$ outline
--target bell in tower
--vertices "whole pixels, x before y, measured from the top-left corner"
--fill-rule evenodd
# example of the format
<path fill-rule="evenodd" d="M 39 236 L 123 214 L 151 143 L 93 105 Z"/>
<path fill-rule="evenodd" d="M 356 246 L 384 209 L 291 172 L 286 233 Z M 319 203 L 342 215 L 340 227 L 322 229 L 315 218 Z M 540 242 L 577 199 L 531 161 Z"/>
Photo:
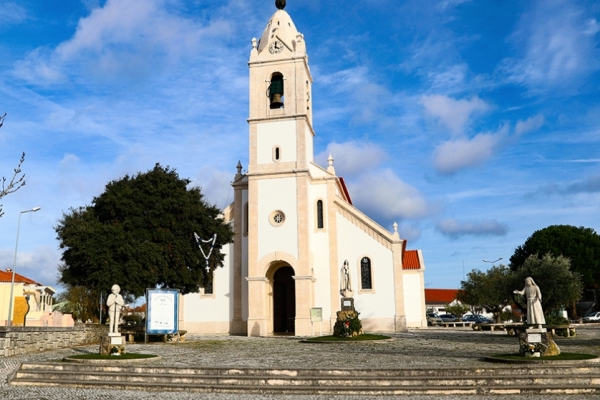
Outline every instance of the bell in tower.
<path fill-rule="evenodd" d="M 270 108 L 273 109 L 278 109 L 284 106 L 282 97 L 284 94 L 284 88 L 283 75 L 279 73 L 274 73 L 271 78 L 271 82 L 269 88 Z"/>

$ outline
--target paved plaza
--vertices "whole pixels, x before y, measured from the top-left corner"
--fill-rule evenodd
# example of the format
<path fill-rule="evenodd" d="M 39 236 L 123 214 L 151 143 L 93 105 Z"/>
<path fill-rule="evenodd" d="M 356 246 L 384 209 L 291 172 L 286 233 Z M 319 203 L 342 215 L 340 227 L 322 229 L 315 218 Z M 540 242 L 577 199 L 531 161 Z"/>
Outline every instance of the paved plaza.
<path fill-rule="evenodd" d="M 490 366 L 488 362 L 482 361 L 482 356 L 503 353 L 515 353 L 518 348 L 518 339 L 508 336 L 503 332 L 476 332 L 466 328 L 429 328 L 394 334 L 391 341 L 320 344 L 301 343 L 298 337 L 272 337 L 188 336 L 185 342 L 171 343 L 130 344 L 127 348 L 129 352 L 158 354 L 163 358 L 152 364 L 203 367 L 314 368 L 448 368 Z M 364 396 L 276 395 L 250 395 L 210 393 L 124 391 L 46 387 L 12 387 L 7 384 L 7 377 L 23 362 L 55 362 L 68 355 L 98 352 L 98 346 L 94 345 L 8 358 L 0 358 L 0 398 L 5 399 L 212 399 L 358 399 Z M 577 326 L 577 336 L 573 338 L 558 337 L 556 340 L 562 351 L 600 355 L 600 325 Z M 558 399 L 592 399 L 593 395 L 518 395 L 519 399 L 538 399 L 550 397 Z M 458 399 L 464 396 L 436 396 L 414 395 L 401 397 L 405 399 Z M 372 396 L 373 399 L 390 399 L 394 396 Z M 489 396 L 495 399 L 508 399 L 512 396 Z"/>

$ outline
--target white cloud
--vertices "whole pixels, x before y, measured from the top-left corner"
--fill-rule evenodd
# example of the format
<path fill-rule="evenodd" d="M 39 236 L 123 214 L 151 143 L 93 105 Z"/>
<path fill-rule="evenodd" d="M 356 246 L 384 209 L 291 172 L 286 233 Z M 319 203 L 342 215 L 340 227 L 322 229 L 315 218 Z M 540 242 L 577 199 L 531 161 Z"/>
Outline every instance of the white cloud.
<path fill-rule="evenodd" d="M 460 221 L 453 219 L 446 219 L 439 222 L 436 227 L 438 231 L 447 236 L 454 238 L 467 235 L 480 236 L 503 236 L 507 234 L 508 230 L 507 225 L 498 222 L 494 220 L 486 220 L 474 222 L 464 221 Z"/>
<path fill-rule="evenodd" d="M 488 159 L 492 156 L 494 151 L 500 143 L 502 138 L 502 132 L 495 134 L 478 134 L 472 139 L 458 139 L 445 142 L 438 146 L 434 152 L 434 164 L 437 171 L 443 174 L 452 174 L 462 169 L 483 164 Z"/>
<path fill-rule="evenodd" d="M 444 95 L 428 95 L 421 98 L 420 102 L 425 108 L 428 114 L 434 117 L 440 122 L 450 129 L 451 133 L 455 135 L 462 134 L 467 126 L 472 115 L 486 111 L 491 107 L 477 96 L 473 96 L 468 100 L 464 99 L 456 100 Z"/>
<path fill-rule="evenodd" d="M 32 83 L 47 84 L 62 82 L 67 75 L 87 74 L 92 73 L 105 80 L 124 78 L 135 80 L 166 65 L 175 63 L 182 57 L 197 53 L 202 46 L 207 47 L 209 38 L 228 37 L 232 30 L 228 23 L 218 19 L 206 27 L 202 27 L 191 20 L 172 14 L 165 10 L 165 0 L 130 0 L 126 1 L 108 0 L 103 7 L 94 9 L 89 16 L 80 19 L 73 37 L 57 46 L 54 50 L 36 49 L 24 60 L 16 64 L 15 75 Z"/>
<path fill-rule="evenodd" d="M 533 116 L 524 121 L 519 120 L 516 125 L 515 130 L 515 135 L 519 136 L 525 133 L 539 129 L 545 122 L 544 116 L 540 114 Z"/>
<path fill-rule="evenodd" d="M 0 7 L 0 26 L 6 25 L 17 24 L 23 22 L 27 19 L 27 13 L 26 9 L 16 3 L 12 2 L 3 2 Z"/>
<path fill-rule="evenodd" d="M 327 146 L 326 150 L 318 154 L 315 158 L 320 165 L 324 167 L 328 165 L 327 161 L 330 154 L 334 157 L 334 166 L 338 175 L 343 176 L 360 173 L 377 167 L 389 157 L 382 148 L 372 143 L 352 141 L 343 143 L 332 142 Z"/>
<path fill-rule="evenodd" d="M 56 284 L 58 271 L 57 269 L 60 259 L 60 252 L 50 246 L 39 246 L 32 251 L 34 252 L 18 251 L 15 272 L 33 280 L 41 284 L 51 286 Z M 5 270 L 13 267 L 14 250 L 4 249 L 0 249 L 0 269 Z"/>
<path fill-rule="evenodd" d="M 391 220 L 395 219 L 418 218 L 425 217 L 428 213 L 428 207 L 426 202 L 417 189 L 403 181 L 395 175 L 393 171 L 386 169 L 385 170 L 361 175 L 357 181 L 349 184 L 350 194 L 354 203 L 359 209 L 363 210 L 369 215 Z"/>
<path fill-rule="evenodd" d="M 524 45 L 524 52 L 518 57 L 503 60 L 501 70 L 506 74 L 509 81 L 523 84 L 533 91 L 545 90 L 555 87 L 562 87 L 571 89 L 574 85 L 585 82 L 584 78 L 588 73 L 600 69 L 600 64 L 598 60 L 597 41 L 594 36 L 600 29 L 600 25 L 596 19 L 588 18 L 575 2 L 563 0 L 537 0 L 531 10 L 523 15 L 516 31 L 512 36 L 515 43 Z"/>

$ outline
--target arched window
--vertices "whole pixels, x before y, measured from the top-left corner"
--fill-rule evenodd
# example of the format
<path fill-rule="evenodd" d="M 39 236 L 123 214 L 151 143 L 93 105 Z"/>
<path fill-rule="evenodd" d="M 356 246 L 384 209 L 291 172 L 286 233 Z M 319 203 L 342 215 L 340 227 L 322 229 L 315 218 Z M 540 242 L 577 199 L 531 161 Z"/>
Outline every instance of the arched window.
<path fill-rule="evenodd" d="M 361 265 L 360 269 L 361 273 L 361 290 L 372 290 L 371 260 L 367 257 L 363 257 L 361 260 Z"/>
<path fill-rule="evenodd" d="M 273 149 L 273 160 L 276 162 L 281 160 L 281 150 L 279 146 L 275 146 Z"/>
<path fill-rule="evenodd" d="M 319 229 L 323 229 L 324 227 L 323 207 L 323 202 L 322 200 L 318 200 L 317 203 L 317 228 Z"/>

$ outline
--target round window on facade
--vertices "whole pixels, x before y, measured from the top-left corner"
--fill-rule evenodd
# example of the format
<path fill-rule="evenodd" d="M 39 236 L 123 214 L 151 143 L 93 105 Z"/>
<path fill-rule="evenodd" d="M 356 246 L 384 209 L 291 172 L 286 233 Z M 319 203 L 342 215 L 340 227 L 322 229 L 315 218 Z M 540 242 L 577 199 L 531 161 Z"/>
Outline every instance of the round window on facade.
<path fill-rule="evenodd" d="M 274 227 L 280 226 L 284 223 L 285 219 L 285 216 L 283 212 L 279 210 L 272 212 L 269 217 L 269 221 Z"/>

